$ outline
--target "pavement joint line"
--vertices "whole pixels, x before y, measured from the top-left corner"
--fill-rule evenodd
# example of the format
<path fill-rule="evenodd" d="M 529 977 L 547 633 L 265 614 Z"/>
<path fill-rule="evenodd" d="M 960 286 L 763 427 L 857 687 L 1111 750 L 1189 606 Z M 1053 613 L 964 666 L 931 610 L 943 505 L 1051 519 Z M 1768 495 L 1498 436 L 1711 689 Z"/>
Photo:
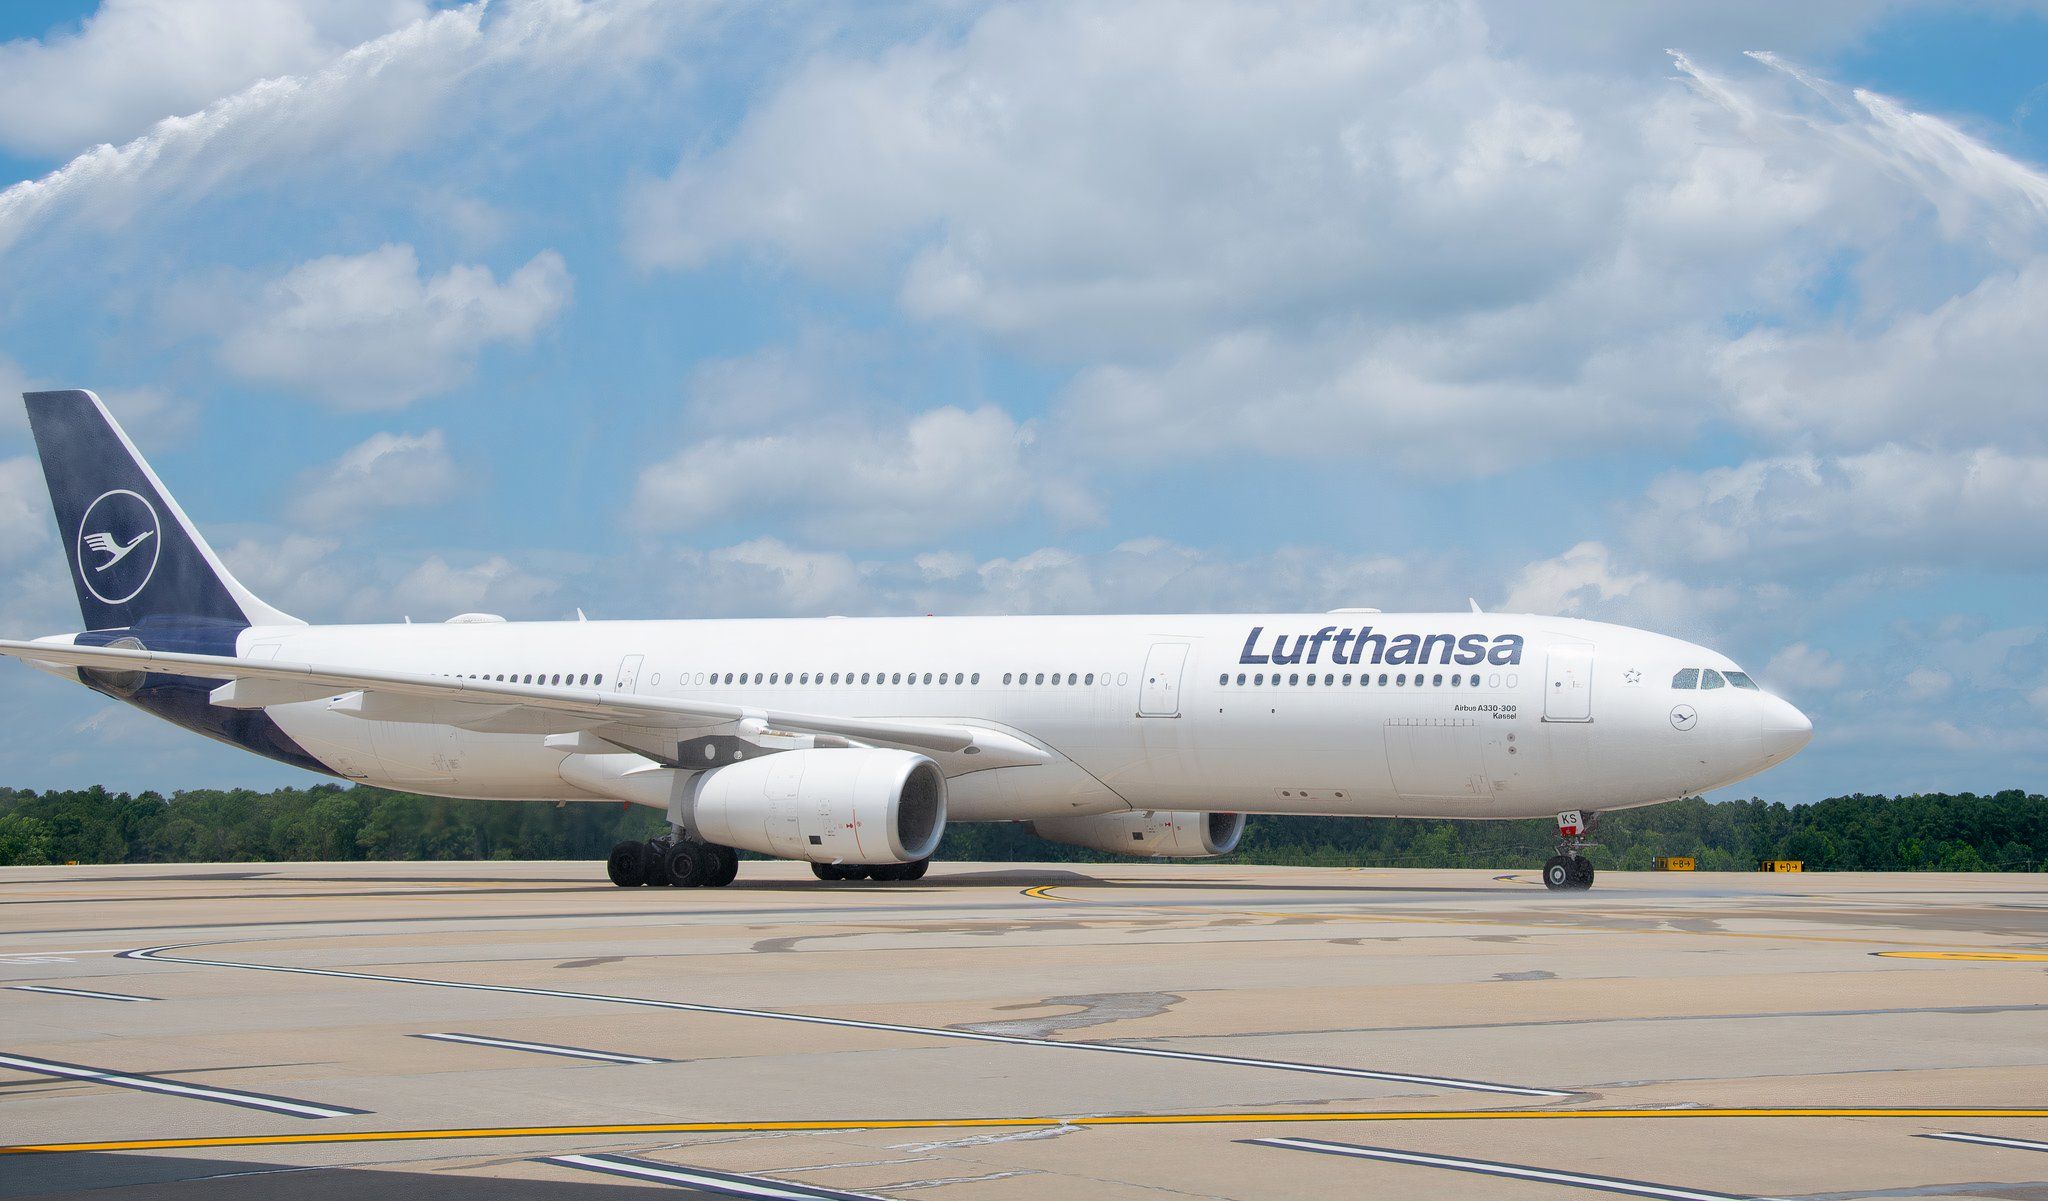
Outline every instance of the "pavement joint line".
<path fill-rule="evenodd" d="M 1309 1139 L 1274 1138 L 1245 1140 L 1248 1144 L 1457 1171 L 1504 1178 L 1573 1186 L 1581 1189 L 1677 1201 L 1748 1201 L 1747 1195 L 1726 1193 L 1516 1164 Z"/>
<path fill-rule="evenodd" d="M 124 1002 L 135 1002 L 158 1001 L 162 998 L 135 995 L 121 994 L 49 985 L 10 985 L 7 990 Z"/>
<path fill-rule="evenodd" d="M 544 1054 L 570 1058 L 624 1065 L 648 1065 L 672 1062 L 668 1059 L 630 1054 L 449 1032 L 415 1034 L 411 1036 L 420 1039 Z"/>
<path fill-rule="evenodd" d="M 1136 909 L 1163 915 L 1180 914 L 1298 918 L 1392 924 L 1452 924 L 1501 925 L 1555 933 L 1655 934 L 1899 947 L 1935 947 L 1945 945 L 1902 940 L 1744 931 L 1686 929 L 1667 926 L 1627 927 L 1553 923 L 1465 914 L 1446 917 L 1427 913 L 1401 914 L 1372 914 L 1301 910 L 1248 910 L 1213 906 L 1167 907 L 1140 901 L 1128 902 L 1045 896 L 1037 889 L 1026 889 L 1024 895 L 1071 904 L 1082 904 L 1114 909 Z M 1886 952 L 1872 953 L 1897 957 L 1957 958 L 2006 954 L 1989 950 L 1982 952 L 1943 951 L 1938 953 Z M 1050 887 L 1088 887 L 1084 885 L 1062 885 Z"/>
<path fill-rule="evenodd" d="M 225 1148 L 288 1145 L 729 1133 L 796 1133 L 872 1130 L 1026 1129 L 1030 1128 L 1407 1122 L 1890 1119 L 1923 1121 L 1955 1119 L 2048 1120 L 2048 1107 L 1691 1107 L 1675 1108 L 1408 1110 L 1337 1112 L 1262 1111 L 1014 1117 L 728 1121 L 409 1129 L 140 1139 L 0 1146 L 0 1155 Z"/>
<path fill-rule="evenodd" d="M 614 1155 L 566 1155 L 543 1158 L 540 1162 L 606 1173 L 628 1178 L 692 1188 L 702 1193 L 777 1201 L 890 1201 L 876 1194 L 840 1190 L 785 1181 L 770 1177 L 711 1170 Z"/>
<path fill-rule="evenodd" d="M 784 1021 L 794 1023 L 1006 1045 L 1087 1051 L 1425 1086 L 1464 1091 L 1535 1098 L 1565 1098 L 1576 1095 L 1569 1091 L 1447 1077 L 1115 1043 L 1053 1039 L 891 1023 L 701 1003 L 509 985 L 497 985 L 348 971 L 191 958 L 166 954 L 195 944 L 129 950 L 120 957 L 151 962 L 213 967 L 555 999 L 583 1001 L 722 1016 Z"/>
<path fill-rule="evenodd" d="M 1918 1136 L 1929 1139 L 1960 1142 L 2006 1148 L 2048 1153 L 2048 1142 L 1961 1132 L 1944 1132 L 1940 1133 L 1924 1133 Z"/>
<path fill-rule="evenodd" d="M 370 1111 L 345 1107 L 320 1105 L 283 1097 L 180 1083 L 152 1076 L 112 1072 L 86 1066 L 11 1054 L 0 1054 L 0 1068 L 10 1068 L 21 1072 L 225 1104 L 310 1119 L 361 1116 Z"/>

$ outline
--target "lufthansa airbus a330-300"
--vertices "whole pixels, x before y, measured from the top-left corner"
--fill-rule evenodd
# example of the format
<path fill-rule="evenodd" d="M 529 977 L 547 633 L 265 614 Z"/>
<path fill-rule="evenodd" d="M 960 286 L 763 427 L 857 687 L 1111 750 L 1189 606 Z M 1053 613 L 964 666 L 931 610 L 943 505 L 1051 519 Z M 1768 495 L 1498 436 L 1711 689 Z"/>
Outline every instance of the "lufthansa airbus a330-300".
<path fill-rule="evenodd" d="M 1134 856 L 1203 858 L 1232 852 L 1250 814 L 1498 819 L 1556 816 L 1561 846 L 1543 872 L 1551 889 L 1588 888 L 1594 873 L 1584 854 L 1596 813 L 1686 797 L 1741 780 L 1789 758 L 1811 738 L 1809 719 L 1712 650 L 1654 633 L 1578 619 L 1472 612 L 1394 614 L 1359 608 L 1316 614 L 523 622 L 470 612 L 437 624 L 312 626 L 266 605 L 231 576 L 94 394 L 52 390 L 25 397 L 87 632 L 0 644 L 1 651 L 194 731 L 311 771 L 414 793 L 513 801 L 624 801 L 665 811 L 669 835 L 615 847 L 607 868 L 615 885 L 722 886 L 735 878 L 738 848 L 810 863 L 820 879 L 917 880 L 949 822 L 1028 822 L 1046 840 Z"/>

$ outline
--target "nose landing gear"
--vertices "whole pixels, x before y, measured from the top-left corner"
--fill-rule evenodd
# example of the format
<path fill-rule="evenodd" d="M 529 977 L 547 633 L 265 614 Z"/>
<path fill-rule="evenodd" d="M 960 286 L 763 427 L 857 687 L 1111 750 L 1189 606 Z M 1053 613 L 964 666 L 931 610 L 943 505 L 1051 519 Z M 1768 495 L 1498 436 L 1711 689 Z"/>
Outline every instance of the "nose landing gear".
<path fill-rule="evenodd" d="M 1591 812 L 1569 811 L 1558 815 L 1559 841 L 1559 854 L 1548 859 L 1544 866 L 1544 884 L 1550 890 L 1589 890 L 1595 880 L 1595 870 L 1582 851 L 1595 844 L 1591 837 L 1597 814 Z"/>

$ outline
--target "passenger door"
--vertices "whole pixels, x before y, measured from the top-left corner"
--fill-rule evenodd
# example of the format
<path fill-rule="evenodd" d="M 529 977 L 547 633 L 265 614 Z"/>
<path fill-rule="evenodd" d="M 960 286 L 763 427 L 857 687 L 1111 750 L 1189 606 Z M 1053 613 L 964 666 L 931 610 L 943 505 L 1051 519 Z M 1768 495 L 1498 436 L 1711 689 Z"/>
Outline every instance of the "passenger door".
<path fill-rule="evenodd" d="M 1189 649 L 1188 643 L 1160 643 L 1153 646 L 1148 656 L 1142 681 L 1138 717 L 1171 718 L 1180 716 L 1179 702 L 1182 677 Z"/>
<path fill-rule="evenodd" d="M 1593 721 L 1591 691 L 1594 647 L 1590 644 L 1559 644 L 1549 650 L 1543 721 L 1549 722 L 1588 722 Z"/>

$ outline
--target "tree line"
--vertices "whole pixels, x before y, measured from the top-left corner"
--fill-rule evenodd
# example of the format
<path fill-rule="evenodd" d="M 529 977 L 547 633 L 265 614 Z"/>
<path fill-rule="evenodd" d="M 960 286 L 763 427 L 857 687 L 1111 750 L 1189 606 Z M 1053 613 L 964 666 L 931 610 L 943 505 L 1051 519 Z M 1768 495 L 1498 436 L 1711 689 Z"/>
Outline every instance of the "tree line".
<path fill-rule="evenodd" d="M 661 815 L 639 806 L 448 800 L 361 786 L 322 784 L 306 788 L 117 793 L 98 787 L 40 792 L 0 788 L 0 864 L 523 859 L 602 859 L 617 841 L 652 837 L 666 828 Z M 1765 860 L 1800 860 L 1808 870 L 2048 871 L 2048 798 L 2015 790 L 1991 794 L 1850 795 L 1798 806 L 1756 799 L 1710 803 L 1695 799 L 1604 815 L 1590 856 L 1601 869 L 1647 870 L 1658 856 L 1689 856 L 1700 870 L 1752 870 Z M 1245 863 L 1529 869 L 1554 852 L 1554 833 L 1548 820 L 1463 822 L 1420 819 L 1367 820 L 1317 817 L 1253 817 L 1234 859 Z M 1127 859 L 1039 840 L 1021 823 L 950 826 L 937 856 L 940 860 L 1110 862 Z"/>

